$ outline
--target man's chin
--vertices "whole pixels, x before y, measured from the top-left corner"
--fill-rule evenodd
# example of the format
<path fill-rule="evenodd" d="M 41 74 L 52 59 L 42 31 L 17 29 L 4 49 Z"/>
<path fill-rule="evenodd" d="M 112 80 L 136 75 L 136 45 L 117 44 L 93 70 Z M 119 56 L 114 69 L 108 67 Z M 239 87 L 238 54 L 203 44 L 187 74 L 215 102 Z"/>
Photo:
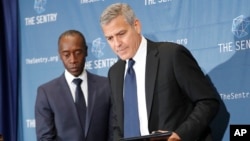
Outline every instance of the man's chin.
<path fill-rule="evenodd" d="M 119 58 L 122 60 L 126 60 L 131 58 L 128 58 L 128 57 L 124 55 L 120 55 Z"/>
<path fill-rule="evenodd" d="M 82 73 L 78 71 L 70 71 L 71 74 L 76 77 L 80 75 Z"/>

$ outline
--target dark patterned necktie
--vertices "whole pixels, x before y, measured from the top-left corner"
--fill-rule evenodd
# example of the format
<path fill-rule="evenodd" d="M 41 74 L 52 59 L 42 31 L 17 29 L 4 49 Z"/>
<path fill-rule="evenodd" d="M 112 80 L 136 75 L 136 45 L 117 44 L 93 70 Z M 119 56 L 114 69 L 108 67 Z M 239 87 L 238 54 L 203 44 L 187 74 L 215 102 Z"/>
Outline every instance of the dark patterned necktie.
<path fill-rule="evenodd" d="M 80 120 L 84 135 L 85 133 L 85 129 L 86 113 L 86 104 L 84 96 L 81 88 L 81 84 L 82 80 L 78 78 L 76 79 L 74 79 L 73 82 L 74 83 L 76 84 L 75 99 L 75 103 L 79 118 L 79 120 Z"/>
<path fill-rule="evenodd" d="M 138 110 L 137 91 L 136 80 L 136 76 L 134 71 L 133 66 L 135 62 L 132 58 L 128 61 L 128 65 L 127 72 L 125 77 L 124 96 L 124 137 L 131 137 L 140 136 L 140 128 Z"/>

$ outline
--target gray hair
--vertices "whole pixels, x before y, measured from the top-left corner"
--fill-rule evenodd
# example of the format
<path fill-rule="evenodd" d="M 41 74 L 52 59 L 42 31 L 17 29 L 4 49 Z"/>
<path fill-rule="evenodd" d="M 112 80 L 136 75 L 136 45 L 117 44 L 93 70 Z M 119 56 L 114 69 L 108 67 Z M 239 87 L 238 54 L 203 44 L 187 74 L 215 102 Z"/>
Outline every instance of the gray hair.
<path fill-rule="evenodd" d="M 134 25 L 133 24 L 136 18 L 136 16 L 134 12 L 130 6 L 128 4 L 124 3 L 117 3 L 113 4 L 109 6 L 105 9 L 101 15 L 100 20 L 100 22 L 101 26 L 107 24 L 113 20 L 115 18 L 121 15 L 122 17 L 123 15 L 125 19 L 130 25 Z"/>

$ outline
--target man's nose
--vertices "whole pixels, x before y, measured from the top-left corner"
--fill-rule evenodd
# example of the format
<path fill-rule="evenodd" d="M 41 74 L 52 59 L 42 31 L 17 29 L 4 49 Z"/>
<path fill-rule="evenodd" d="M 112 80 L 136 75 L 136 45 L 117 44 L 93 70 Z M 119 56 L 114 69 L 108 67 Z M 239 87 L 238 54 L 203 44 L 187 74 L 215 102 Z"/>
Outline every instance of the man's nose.
<path fill-rule="evenodd" d="M 115 38 L 114 39 L 114 45 L 115 47 L 119 47 L 121 44 L 121 39 L 117 37 Z"/>
<path fill-rule="evenodd" d="M 75 55 L 73 54 L 71 54 L 70 57 L 70 61 L 71 63 L 75 63 L 77 59 Z"/>

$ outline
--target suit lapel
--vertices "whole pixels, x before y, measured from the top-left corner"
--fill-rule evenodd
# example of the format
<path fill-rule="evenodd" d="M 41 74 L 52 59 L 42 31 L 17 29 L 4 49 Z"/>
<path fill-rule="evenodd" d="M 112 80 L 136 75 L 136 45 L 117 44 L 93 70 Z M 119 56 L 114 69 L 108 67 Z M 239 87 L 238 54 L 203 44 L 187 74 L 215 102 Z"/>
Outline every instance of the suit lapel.
<path fill-rule="evenodd" d="M 152 42 L 148 40 L 147 41 L 147 49 L 146 66 L 146 72 L 145 76 L 146 76 L 145 82 L 146 92 L 146 101 L 148 117 L 149 118 L 152 106 L 153 96 L 154 92 L 154 88 L 156 79 L 156 77 L 158 70 L 158 66 L 159 60 L 157 56 L 158 52 L 156 45 Z"/>
<path fill-rule="evenodd" d="M 95 103 L 96 91 L 95 85 L 96 81 L 92 78 L 92 75 L 88 72 L 87 71 L 88 85 L 88 105 L 86 117 L 85 133 L 85 137 L 87 135 L 90 124 L 92 118 L 90 117 L 92 116 Z"/>
<path fill-rule="evenodd" d="M 61 97 L 62 95 L 65 99 L 66 104 L 65 102 L 65 104 L 70 105 L 70 108 L 74 109 L 74 113 L 76 116 L 77 117 L 78 117 L 77 112 L 75 108 L 75 105 L 74 100 L 71 93 L 70 89 L 65 78 L 64 74 L 59 77 L 59 82 L 58 80 L 60 88 L 59 89 L 59 93 Z"/>
<path fill-rule="evenodd" d="M 60 95 L 58 96 L 62 96 L 64 99 L 65 105 L 69 105 L 67 107 L 68 109 L 67 110 L 71 111 L 72 115 L 69 115 L 73 117 L 73 119 L 71 119 L 77 121 L 79 130 L 82 129 L 80 125 L 81 125 L 80 122 L 78 115 L 78 113 L 76 109 L 74 100 L 72 96 L 71 92 L 65 77 L 64 74 L 59 77 L 58 86 L 59 86 L 58 90 Z M 81 135 L 84 136 L 84 134 Z M 90 103 L 92 103 L 91 101 Z"/>
<path fill-rule="evenodd" d="M 73 119 L 70 119 L 76 121 L 78 126 L 77 128 L 80 130 L 82 129 L 80 125 L 81 125 L 80 122 L 78 115 L 78 113 L 76 109 L 74 100 L 71 93 L 70 89 L 66 80 L 64 74 L 59 77 L 58 86 L 58 93 L 61 95 L 57 95 L 63 98 L 64 99 L 63 101 L 66 106 L 67 104 L 67 109 L 63 109 L 69 111 L 71 115 L 68 115 Z M 80 135 L 83 136 L 84 136 L 84 134 Z"/>
<path fill-rule="evenodd" d="M 124 112 L 123 105 L 123 89 L 124 77 L 125 67 L 126 61 L 119 60 L 116 67 L 115 68 L 117 69 L 112 71 L 116 73 L 112 73 L 116 75 L 112 77 L 113 81 L 114 91 L 113 97 L 114 96 L 115 107 L 115 111 L 117 114 L 117 119 L 122 119 L 118 121 L 119 127 L 121 127 L 122 132 L 123 131 L 123 110 Z"/>

